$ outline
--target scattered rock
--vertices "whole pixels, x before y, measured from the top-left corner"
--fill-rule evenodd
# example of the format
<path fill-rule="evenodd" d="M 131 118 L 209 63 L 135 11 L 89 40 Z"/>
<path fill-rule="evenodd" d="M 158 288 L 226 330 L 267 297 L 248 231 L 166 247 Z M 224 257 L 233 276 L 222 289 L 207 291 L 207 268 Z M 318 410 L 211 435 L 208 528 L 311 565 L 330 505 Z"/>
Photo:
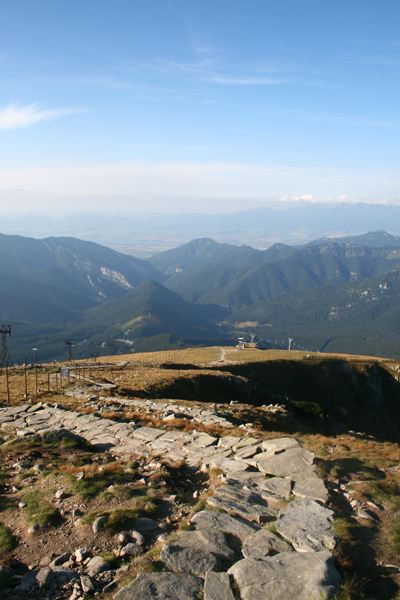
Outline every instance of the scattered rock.
<path fill-rule="evenodd" d="M 86 547 L 82 547 L 75 550 L 74 555 L 75 561 L 79 564 L 80 564 L 85 560 L 92 555 L 90 548 Z"/>
<path fill-rule="evenodd" d="M 134 525 L 136 529 L 140 532 L 152 531 L 156 529 L 158 526 L 158 521 L 148 518 L 139 518 L 135 520 Z"/>
<path fill-rule="evenodd" d="M 54 496 L 55 496 L 56 499 L 63 499 L 67 497 L 69 495 L 63 490 L 61 489 L 57 491 Z"/>
<path fill-rule="evenodd" d="M 97 533 L 103 528 L 107 522 L 107 516 L 103 516 L 105 515 L 101 516 L 100 516 L 95 519 L 92 525 L 92 529 L 93 533 Z"/>
<path fill-rule="evenodd" d="M 135 543 L 127 543 L 120 551 L 118 555 L 122 557 L 127 556 L 136 557 L 140 555 L 143 551 L 142 547 Z"/>
<path fill-rule="evenodd" d="M 87 565 L 87 571 L 89 576 L 95 576 L 103 572 L 111 569 L 110 563 L 100 556 L 95 556 L 90 559 Z"/>
<path fill-rule="evenodd" d="M 62 565 L 68 561 L 72 555 L 71 552 L 67 552 L 59 556 L 52 561 L 49 566 L 52 567 Z"/>
<path fill-rule="evenodd" d="M 95 590 L 92 581 L 89 576 L 83 575 L 80 578 L 81 588 L 82 586 L 82 591 L 86 594 L 92 594 Z"/>

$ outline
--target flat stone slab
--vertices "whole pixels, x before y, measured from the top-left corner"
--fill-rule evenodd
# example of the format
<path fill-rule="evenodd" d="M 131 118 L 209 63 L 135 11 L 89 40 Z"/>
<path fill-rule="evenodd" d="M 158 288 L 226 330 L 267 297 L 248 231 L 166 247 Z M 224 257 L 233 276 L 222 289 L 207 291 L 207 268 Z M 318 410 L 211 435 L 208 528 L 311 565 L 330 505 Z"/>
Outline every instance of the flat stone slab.
<path fill-rule="evenodd" d="M 260 529 L 260 526 L 254 523 L 228 515 L 228 514 L 211 510 L 204 510 L 195 514 L 190 521 L 198 530 L 204 530 L 204 529 L 220 531 L 237 535 L 242 538 L 244 538 L 252 534 Z"/>
<path fill-rule="evenodd" d="M 281 553 L 273 557 L 264 560 L 244 559 L 238 562 L 229 569 L 228 573 L 233 575 L 239 586 L 242 600 L 294 600 L 317 600 L 328 599 L 337 591 L 337 587 L 342 579 L 335 567 L 332 553 L 325 551 L 304 554 L 295 552 L 287 553 Z"/>
<path fill-rule="evenodd" d="M 292 494 L 292 483 L 289 478 L 273 477 L 272 478 L 264 481 L 258 485 L 258 489 L 267 492 L 267 493 L 277 497 L 279 499 L 288 500 Z"/>
<path fill-rule="evenodd" d="M 232 485 L 224 484 L 217 489 L 213 497 L 224 497 L 239 502 L 243 502 L 263 506 L 268 506 L 267 501 L 258 493 L 251 491 L 242 489 Z"/>
<path fill-rule="evenodd" d="M 272 475 L 280 477 L 285 477 L 297 472 L 310 471 L 314 471 L 313 463 L 315 456 L 312 452 L 307 449 L 300 447 L 294 447 L 272 456 L 259 461 L 257 464 L 260 471 Z"/>
<path fill-rule="evenodd" d="M 114 600 L 198 600 L 199 594 L 203 586 L 203 581 L 195 576 L 182 574 L 170 573 L 140 573 L 133 582 L 124 587 L 113 596 Z"/>
<path fill-rule="evenodd" d="M 171 569 L 175 571 L 193 574 L 199 576 L 205 576 L 207 571 L 219 571 L 223 569 L 223 564 L 232 562 L 235 557 L 234 551 L 230 547 L 225 534 L 219 531 L 199 530 L 198 531 L 184 532 L 178 534 L 171 542 L 164 544 L 160 556 L 161 560 Z"/>
<path fill-rule="evenodd" d="M 217 458 L 209 461 L 209 466 L 211 469 L 216 468 L 220 469 L 226 473 L 235 473 L 248 470 L 249 465 L 239 460 L 233 460 L 229 458 Z"/>
<path fill-rule="evenodd" d="M 146 441 L 153 441 L 165 433 L 165 430 L 155 428 L 147 427 L 141 427 L 133 431 L 132 430 L 132 435 L 137 438 Z"/>
<path fill-rule="evenodd" d="M 284 552 L 291 552 L 293 549 L 290 544 L 283 540 L 274 533 L 266 529 L 262 529 L 250 536 L 248 536 L 244 542 L 242 549 L 242 553 L 245 558 L 251 558 L 261 560 L 265 558 L 269 555 Z"/>
<path fill-rule="evenodd" d="M 327 549 L 331 550 L 335 547 L 337 539 L 332 526 L 334 515 L 333 511 L 322 506 L 316 502 L 308 498 L 302 498 L 291 503 L 288 508 L 281 511 L 276 522 L 276 528 L 279 533 L 287 539 L 291 541 L 295 549 L 299 552 L 318 552 Z"/>
<path fill-rule="evenodd" d="M 256 444 L 254 445 L 250 445 L 238 448 L 235 454 L 235 458 L 241 460 L 239 459 L 251 458 L 259 452 L 261 447 L 261 444 Z"/>
<path fill-rule="evenodd" d="M 234 436 L 225 436 L 220 438 L 218 443 L 218 447 L 229 448 L 231 448 L 240 442 L 242 438 Z"/>
<path fill-rule="evenodd" d="M 229 576 L 227 573 L 217 573 L 212 571 L 208 571 L 205 578 L 204 595 L 204 600 L 235 600 L 232 590 L 231 591 Z"/>
<path fill-rule="evenodd" d="M 212 496 L 207 498 L 207 504 L 219 510 L 223 510 L 229 513 L 233 513 L 245 519 L 259 523 L 265 523 L 276 518 L 276 512 L 265 506 L 234 500 L 217 494 L 217 492 Z"/>
<path fill-rule="evenodd" d="M 201 433 L 194 441 L 194 442 L 197 446 L 204 447 L 212 446 L 216 444 L 218 440 L 218 438 L 217 438 L 205 433 Z"/>
<path fill-rule="evenodd" d="M 317 478 L 302 478 L 294 483 L 293 492 L 294 495 L 300 497 L 307 497 L 325 504 L 328 500 L 329 495 L 324 483 L 321 479 Z"/>
<path fill-rule="evenodd" d="M 296 439 L 292 438 L 279 438 L 277 439 L 264 440 L 261 445 L 263 452 L 267 452 L 271 455 L 277 454 L 287 450 L 291 448 L 301 447 L 301 445 Z"/>
<path fill-rule="evenodd" d="M 241 448 L 245 446 L 251 446 L 255 444 L 260 443 L 261 440 L 258 438 L 248 437 L 244 437 L 246 438 L 242 438 L 239 442 L 235 444 L 232 448 L 235 452 L 240 448 Z"/>
<path fill-rule="evenodd" d="M 202 457 L 201 464 L 202 462 L 202 467 L 209 467 L 211 463 L 213 463 L 217 460 L 222 460 L 228 458 L 231 453 L 230 449 L 226 450 L 222 450 L 215 447 L 211 448 L 215 451 L 209 455 L 205 457 L 204 458 L 204 453 L 198 455 Z"/>
<path fill-rule="evenodd" d="M 222 480 L 229 485 L 244 486 L 257 486 L 266 480 L 265 475 L 259 472 L 245 471 L 240 472 L 225 474 L 222 476 Z"/>

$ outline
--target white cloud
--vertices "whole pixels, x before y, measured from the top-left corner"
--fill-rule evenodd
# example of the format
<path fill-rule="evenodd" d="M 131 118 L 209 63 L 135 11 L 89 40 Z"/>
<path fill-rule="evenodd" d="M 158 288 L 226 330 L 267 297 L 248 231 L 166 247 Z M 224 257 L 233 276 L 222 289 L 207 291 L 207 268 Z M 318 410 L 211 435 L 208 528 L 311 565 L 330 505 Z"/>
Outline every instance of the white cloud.
<path fill-rule="evenodd" d="M 19 106 L 15 103 L 10 103 L 5 107 L 0 109 L 0 130 L 10 130 L 28 127 L 41 121 L 58 119 L 67 115 L 75 113 L 81 112 L 85 109 L 61 108 L 63 109 L 42 109 L 39 104 L 36 102 L 26 106 Z"/>

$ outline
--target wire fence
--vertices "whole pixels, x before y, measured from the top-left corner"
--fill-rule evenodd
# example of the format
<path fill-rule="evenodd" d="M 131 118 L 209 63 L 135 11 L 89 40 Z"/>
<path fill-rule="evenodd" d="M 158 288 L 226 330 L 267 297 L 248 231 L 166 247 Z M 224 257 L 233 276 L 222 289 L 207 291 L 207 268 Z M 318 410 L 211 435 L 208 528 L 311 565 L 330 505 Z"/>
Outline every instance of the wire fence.
<path fill-rule="evenodd" d="M 17 404 L 24 400 L 34 400 L 48 394 L 61 392 L 67 385 L 81 381 L 86 384 L 107 383 L 115 383 L 116 377 L 134 376 L 138 368 L 158 368 L 165 364 L 172 363 L 172 355 L 163 357 L 167 360 L 161 361 L 155 354 L 154 361 L 150 357 L 145 361 L 134 361 L 121 365 L 113 363 L 78 363 L 58 365 L 44 364 L 26 364 L 22 366 L 7 366 L 0 370 L 0 406 L 5 407 Z"/>

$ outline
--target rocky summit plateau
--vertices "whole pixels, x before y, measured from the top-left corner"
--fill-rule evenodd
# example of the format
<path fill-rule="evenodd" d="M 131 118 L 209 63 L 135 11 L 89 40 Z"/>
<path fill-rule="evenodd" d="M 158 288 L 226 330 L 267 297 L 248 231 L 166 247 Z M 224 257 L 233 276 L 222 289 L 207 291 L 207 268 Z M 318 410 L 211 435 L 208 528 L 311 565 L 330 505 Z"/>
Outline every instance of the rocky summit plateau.
<path fill-rule="evenodd" d="M 396 477 L 400 456 L 397 443 L 379 441 L 371 435 L 349 431 L 334 435 L 322 435 L 278 403 L 255 407 L 235 401 L 229 403 L 207 402 L 205 387 L 204 402 L 162 398 L 136 398 L 132 391 L 143 374 L 150 380 L 150 371 L 115 360 L 112 377 L 93 367 L 84 374 L 75 371 L 55 390 L 20 397 L 0 408 L 1 465 L 0 472 L 0 583 L 2 600 L 153 600 L 284 600 L 295 597 L 300 600 L 356 598 L 389 599 L 398 586 L 399 560 L 394 549 L 387 544 L 397 513 L 389 508 L 388 490 L 397 496 Z M 374 469 L 360 455 L 381 452 L 380 466 Z M 363 572 L 353 554 L 362 539 Z M 368 569 L 370 573 L 368 595 L 358 595 Z M 381 494 L 373 497 L 368 487 L 372 481 Z M 353 528 L 362 534 L 359 541 L 353 536 Z M 161 370 L 155 362 L 146 369 Z"/>

